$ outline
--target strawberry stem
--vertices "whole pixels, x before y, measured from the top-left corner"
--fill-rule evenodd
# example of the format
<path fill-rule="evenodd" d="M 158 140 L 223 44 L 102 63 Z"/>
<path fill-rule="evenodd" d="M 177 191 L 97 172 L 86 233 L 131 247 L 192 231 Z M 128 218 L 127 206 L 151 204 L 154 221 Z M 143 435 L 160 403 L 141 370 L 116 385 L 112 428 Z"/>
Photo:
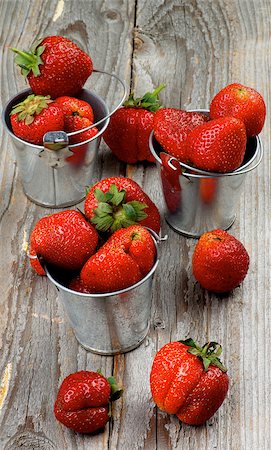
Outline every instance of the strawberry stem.
<path fill-rule="evenodd" d="M 149 92 L 145 93 L 142 97 L 135 98 L 133 93 L 130 94 L 128 100 L 123 103 L 123 106 L 127 108 L 134 108 L 145 109 L 152 112 L 155 112 L 162 106 L 159 100 L 158 94 L 162 91 L 161 90 L 165 88 L 165 84 L 160 84 L 153 92 Z"/>
<path fill-rule="evenodd" d="M 98 188 L 93 192 L 98 204 L 97 208 L 93 211 L 95 216 L 90 220 L 95 226 L 97 230 L 104 232 L 108 231 L 113 232 L 121 228 L 125 228 L 131 225 L 133 225 L 147 218 L 148 216 L 144 210 L 148 208 L 147 204 L 137 201 L 131 201 L 126 203 L 126 193 L 125 189 L 118 190 L 117 185 L 112 184 L 108 192 L 104 193 Z"/>
<path fill-rule="evenodd" d="M 205 372 L 209 370 L 208 369 L 211 364 L 217 366 L 222 372 L 226 372 L 227 370 L 221 362 L 219 358 L 222 352 L 222 348 L 221 345 L 215 342 L 208 342 L 201 348 L 193 339 L 189 338 L 188 339 L 179 341 L 189 347 L 187 351 L 191 354 L 196 356 L 202 360 Z"/>
<path fill-rule="evenodd" d="M 35 76 L 39 76 L 40 74 L 39 66 L 43 64 L 41 56 L 45 48 L 44 46 L 40 46 L 39 43 L 43 40 L 39 40 L 34 46 L 32 46 L 29 52 L 16 49 L 17 48 L 10 48 L 16 55 L 15 59 L 15 63 L 21 68 L 21 72 L 24 77 L 27 77 L 31 70 Z"/>

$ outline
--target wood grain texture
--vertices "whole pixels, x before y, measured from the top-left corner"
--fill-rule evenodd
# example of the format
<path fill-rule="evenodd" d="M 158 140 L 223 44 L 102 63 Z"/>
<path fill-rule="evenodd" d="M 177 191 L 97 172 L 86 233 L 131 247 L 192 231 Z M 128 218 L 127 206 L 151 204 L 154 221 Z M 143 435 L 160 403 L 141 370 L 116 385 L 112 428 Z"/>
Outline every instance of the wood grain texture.
<path fill-rule="evenodd" d="M 151 450 L 156 449 L 244 450 L 267 449 L 271 448 L 270 375 L 269 346 L 271 338 L 270 275 L 271 248 L 270 239 L 270 160 L 269 153 L 270 131 L 270 0 L 133 0 L 83 1 L 2 0 L 0 4 L 1 74 L 1 99 L 3 104 L 16 92 L 24 87 L 7 46 L 27 47 L 38 36 L 61 33 L 77 42 L 93 56 L 95 67 L 118 74 L 140 94 L 162 82 L 168 86 L 161 96 L 166 105 L 187 108 L 205 108 L 217 91 L 229 82 L 240 81 L 261 91 L 267 103 L 268 115 L 262 138 L 265 148 L 264 161 L 258 170 L 247 176 L 232 233 L 244 243 L 251 256 L 250 271 L 244 283 L 229 296 L 221 298 L 203 291 L 191 276 L 191 258 L 196 241 L 177 235 L 163 222 L 163 233 L 170 237 L 161 247 L 161 262 L 154 282 L 151 330 L 145 342 L 131 353 L 107 358 L 88 353 L 78 345 L 57 298 L 55 289 L 46 280 L 34 276 L 21 249 L 24 233 L 28 234 L 34 223 L 48 211 L 29 202 L 23 194 L 7 133 L 1 133 L 0 186 L 1 191 L 0 216 L 1 235 L 0 290 L 0 378 L 6 373 L 6 393 L 0 413 L 0 449 L 13 450 L 19 448 L 84 450 L 89 449 Z M 149 373 L 154 352 L 168 341 L 190 336 L 201 342 L 211 339 L 222 343 L 225 362 L 232 380 L 228 397 L 221 409 L 205 426 L 194 428 L 180 424 L 178 420 L 157 410 L 150 397 Z M 52 411 L 57 388 L 64 377 L 79 369 L 99 369 L 108 375 L 114 373 L 125 386 L 125 395 L 113 408 L 114 419 L 103 433 L 91 437 L 76 435 L 55 422 Z M 142 164 L 128 167 L 114 159 L 103 143 L 98 159 L 94 181 L 115 174 L 128 175 L 141 184 L 163 211 L 163 201 L 155 166 Z M 101 94 L 112 107 L 120 95 L 114 82 L 96 75 L 86 85 Z"/>

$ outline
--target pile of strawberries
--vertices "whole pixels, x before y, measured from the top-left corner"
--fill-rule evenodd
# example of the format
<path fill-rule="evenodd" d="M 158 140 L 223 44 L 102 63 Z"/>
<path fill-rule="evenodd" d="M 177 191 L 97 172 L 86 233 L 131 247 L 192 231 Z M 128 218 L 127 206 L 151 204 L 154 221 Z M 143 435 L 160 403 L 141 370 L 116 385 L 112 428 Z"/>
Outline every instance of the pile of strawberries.
<path fill-rule="evenodd" d="M 93 125 L 94 119 L 93 111 L 90 104 L 73 96 L 79 95 L 87 79 L 92 73 L 93 65 L 90 57 L 71 41 L 61 36 L 50 36 L 35 43 L 29 52 L 12 49 L 16 54 L 15 62 L 20 66 L 22 75 L 26 77 L 33 94 L 28 95 L 24 100 L 13 107 L 11 114 L 11 124 L 14 135 L 32 144 L 43 145 L 43 136 L 50 131 L 63 131 L 70 133 L 83 129 Z M 70 143 L 74 144 L 87 141 L 96 135 L 99 131 L 95 126 L 87 130 L 70 137 Z M 76 161 L 75 157 L 72 161 Z"/>
<path fill-rule="evenodd" d="M 31 264 L 39 275 L 46 275 L 45 268 L 53 265 L 66 274 L 67 288 L 82 293 L 111 293 L 133 286 L 149 273 L 156 259 L 156 249 L 152 233 L 160 232 L 160 215 L 156 206 L 138 184 L 128 178 L 112 177 L 100 181 L 90 188 L 85 199 L 84 211 L 68 210 L 46 216 L 37 222 L 31 234 L 29 255 Z M 242 163 L 245 154 L 247 139 L 259 133 L 263 127 L 266 111 L 262 96 L 253 89 L 237 84 L 232 84 L 221 90 L 212 100 L 209 114 L 189 112 L 174 108 L 161 108 L 158 95 L 165 85 L 161 85 L 152 93 L 148 92 L 141 99 L 131 95 L 121 108 L 114 113 L 104 136 L 105 141 L 118 158 L 129 163 L 145 160 L 155 161 L 149 150 L 149 136 L 152 129 L 157 140 L 169 155 L 200 169 L 223 173 L 237 169 Z M 60 36 L 51 36 L 39 41 L 27 52 L 12 49 L 16 54 L 15 60 L 28 81 L 33 93 L 14 107 L 11 113 L 11 123 L 14 134 L 27 142 L 42 145 L 44 133 L 61 130 L 72 132 L 89 127 L 94 121 L 92 106 L 77 97 L 93 70 L 91 58 L 71 41 Z M 167 344 L 155 355 L 150 376 L 151 392 L 155 403 L 163 410 L 178 417 L 181 421 L 193 425 L 202 424 L 212 416 L 224 401 L 228 390 L 229 378 L 220 359 L 222 348 L 215 342 L 208 342 L 202 347 L 190 339 Z M 54 408 L 56 418 L 66 426 L 78 432 L 91 433 L 104 427 L 110 416 L 109 403 L 122 395 L 113 377 L 106 379 L 100 372 L 82 371 L 70 375 L 64 380 L 58 393 Z M 197 243 L 192 260 L 193 275 L 204 288 L 219 293 L 234 289 L 245 279 L 249 265 L 249 255 L 242 244 L 223 230 L 213 230 L 203 235 Z M 70 138 L 71 143 L 84 143 L 99 131 L 94 127 Z M 177 167 L 176 182 L 179 175 Z"/>
<path fill-rule="evenodd" d="M 113 292 L 124 289 L 136 283 L 145 277 L 153 266 L 156 256 L 156 248 L 151 234 L 145 226 L 159 234 L 160 226 L 160 215 L 158 209 L 137 183 L 130 179 L 119 177 L 113 177 L 104 179 L 92 186 L 86 197 L 84 214 L 77 210 L 67 210 L 44 217 L 37 222 L 31 234 L 30 243 L 30 259 L 32 267 L 41 275 L 45 275 L 43 264 L 53 265 L 67 272 L 68 288 L 84 293 L 102 293 Z"/>

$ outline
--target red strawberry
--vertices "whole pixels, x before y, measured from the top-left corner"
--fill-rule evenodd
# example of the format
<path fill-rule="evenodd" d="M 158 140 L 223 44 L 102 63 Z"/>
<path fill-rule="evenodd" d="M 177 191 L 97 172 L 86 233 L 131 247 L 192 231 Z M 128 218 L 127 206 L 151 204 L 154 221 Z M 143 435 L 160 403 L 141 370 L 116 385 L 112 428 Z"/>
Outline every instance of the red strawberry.
<path fill-rule="evenodd" d="M 194 129 L 188 136 L 184 144 L 186 155 L 189 161 L 196 167 L 204 170 L 223 173 L 232 171 L 238 168 L 243 161 L 246 149 L 246 132 L 244 124 L 241 120 L 231 117 L 219 118 L 221 119 L 212 120 Z"/>
<path fill-rule="evenodd" d="M 66 132 L 71 132 L 79 130 L 87 127 L 93 124 L 94 117 L 92 108 L 90 104 L 82 100 L 72 97 L 67 96 L 63 96 L 56 99 L 55 103 L 63 110 L 64 114 L 64 128 Z M 70 137 L 70 141 L 72 144 L 85 141 L 90 139 L 98 133 L 98 130 L 95 126 L 94 128 Z"/>
<path fill-rule="evenodd" d="M 85 216 L 93 223 L 97 230 L 113 232 L 118 229 L 124 227 L 140 222 L 140 225 L 148 227 L 159 233 L 160 227 L 160 215 L 156 206 L 144 192 L 136 182 L 128 178 L 120 177 L 110 177 L 102 180 L 92 186 L 87 195 L 85 202 Z"/>
<path fill-rule="evenodd" d="M 168 210 L 172 213 L 176 212 L 180 206 L 181 202 L 181 187 L 179 178 L 181 174 L 181 167 L 179 163 L 175 160 L 171 161 L 171 163 L 174 168 L 170 167 L 169 163 L 171 158 L 167 153 L 161 152 L 160 157 L 162 162 L 161 169 L 161 178 L 163 189 L 163 193 Z"/>
<path fill-rule="evenodd" d="M 228 390 L 229 380 L 226 371 L 219 358 L 222 351 L 221 346 L 214 342 L 207 342 L 202 348 L 191 339 L 184 340 L 186 341 L 168 343 L 159 350 L 154 359 L 150 376 L 150 380 L 152 396 L 154 401 L 160 409 L 170 414 L 176 414 L 181 421 L 190 425 L 199 425 L 204 423 L 214 414 L 224 401 Z"/>
<path fill-rule="evenodd" d="M 36 252 L 37 255 L 42 257 L 47 262 L 68 270 L 80 270 L 91 255 L 95 252 L 98 241 L 98 235 L 96 231 L 85 219 L 81 212 L 72 210 L 67 210 L 44 217 L 38 221 L 31 234 L 31 250 Z"/>
<path fill-rule="evenodd" d="M 210 118 L 215 119 L 227 116 L 232 116 L 242 120 L 244 122 L 248 136 L 253 136 L 260 133 L 264 125 L 266 114 L 266 106 L 263 97 L 255 90 L 238 83 L 234 83 L 227 86 L 220 91 L 213 99 L 210 106 Z"/>
<path fill-rule="evenodd" d="M 196 112 L 188 112 L 180 109 L 172 108 L 162 108 L 155 114 L 154 121 L 154 133 L 155 137 L 165 150 L 165 151 L 174 156 L 183 162 L 186 162 L 185 147 L 184 149 L 183 143 L 186 139 L 188 135 L 193 129 L 209 120 L 205 114 Z"/>
<path fill-rule="evenodd" d="M 31 48 L 29 52 L 12 49 L 17 55 L 15 59 L 15 63 L 20 66 L 22 75 L 26 77 L 33 92 L 40 95 L 49 95 L 54 98 L 66 95 L 72 96 L 80 92 L 87 79 L 92 73 L 93 67 L 91 58 L 73 42 L 66 38 L 61 36 L 50 36 L 36 42 Z"/>
<path fill-rule="evenodd" d="M 32 267 L 37 273 L 38 275 L 42 276 L 46 276 L 46 273 L 41 263 L 42 258 L 38 258 L 37 254 L 36 254 L 35 250 L 31 249 L 30 250 L 30 263 Z"/>
<path fill-rule="evenodd" d="M 80 276 L 75 276 L 70 282 L 68 286 L 68 288 L 74 291 L 78 291 L 77 292 L 89 294 L 90 292 L 88 288 L 85 285 L 81 279 Z"/>
<path fill-rule="evenodd" d="M 109 402 L 115 400 L 121 396 L 122 390 L 118 388 L 115 379 L 111 377 L 107 379 L 99 373 L 88 371 L 80 371 L 69 375 L 64 379 L 59 390 L 54 407 L 54 412 L 56 419 L 69 428 L 80 433 L 93 433 L 103 428 L 109 420 Z"/>
<path fill-rule="evenodd" d="M 221 230 L 213 230 L 202 235 L 197 244 L 194 251 L 192 262 L 193 273 L 196 279 L 204 288 L 217 293 L 221 293 L 230 291 L 238 286 L 244 279 L 248 271 L 249 265 L 249 256 L 245 248 L 242 243 L 225 231 Z"/>
<path fill-rule="evenodd" d="M 103 136 L 106 143 L 114 154 L 122 161 L 131 164 L 145 160 L 152 162 L 156 162 L 149 149 L 149 136 L 153 128 L 153 121 L 155 113 L 160 107 L 158 96 L 159 92 L 166 86 L 161 85 L 152 93 L 147 93 L 141 98 L 135 98 L 132 93 L 128 100 L 124 103 L 123 107 L 117 110 L 111 117 L 110 122 Z"/>
<path fill-rule="evenodd" d="M 134 225 L 125 229 L 121 229 L 115 232 L 110 238 L 86 263 L 80 273 L 80 277 L 84 285 L 92 293 L 104 293 L 117 291 L 131 286 L 141 280 L 151 269 L 154 263 L 156 252 L 155 244 L 149 232 L 144 228 L 139 225 Z"/>
<path fill-rule="evenodd" d="M 14 134 L 20 138 L 28 142 L 39 145 L 43 145 L 43 138 L 44 134 L 50 131 L 58 131 L 64 129 L 64 115 L 61 109 L 51 100 L 49 96 L 44 97 L 31 94 L 23 101 L 13 107 L 11 114 L 11 124 Z"/>

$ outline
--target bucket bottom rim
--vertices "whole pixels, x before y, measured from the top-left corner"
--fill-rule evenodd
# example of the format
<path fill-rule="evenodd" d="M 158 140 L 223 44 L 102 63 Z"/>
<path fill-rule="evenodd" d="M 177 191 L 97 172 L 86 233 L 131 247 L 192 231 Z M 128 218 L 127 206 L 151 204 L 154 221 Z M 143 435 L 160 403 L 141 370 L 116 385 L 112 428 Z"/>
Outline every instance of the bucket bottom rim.
<path fill-rule="evenodd" d="M 122 349 L 118 349 L 110 351 L 100 350 L 86 345 L 81 342 L 78 337 L 76 333 L 74 331 L 74 334 L 79 344 L 86 350 L 94 354 L 96 354 L 104 356 L 114 356 L 114 355 L 127 353 L 135 349 L 141 345 L 146 338 L 148 334 L 150 327 L 150 321 L 149 319 L 147 327 L 146 332 L 143 338 L 140 339 L 137 343 Z"/>
<path fill-rule="evenodd" d="M 167 214 L 165 214 L 165 218 L 167 223 L 170 227 L 174 231 L 186 237 L 195 239 L 199 239 L 202 235 L 203 234 L 208 231 L 212 231 L 210 230 L 206 230 L 199 234 L 190 233 L 181 229 L 178 228 L 171 223 L 169 218 Z M 220 229 L 223 229 L 225 231 L 229 229 L 232 226 L 236 219 L 237 215 L 235 214 L 233 219 L 227 227 L 223 228 Z"/>

